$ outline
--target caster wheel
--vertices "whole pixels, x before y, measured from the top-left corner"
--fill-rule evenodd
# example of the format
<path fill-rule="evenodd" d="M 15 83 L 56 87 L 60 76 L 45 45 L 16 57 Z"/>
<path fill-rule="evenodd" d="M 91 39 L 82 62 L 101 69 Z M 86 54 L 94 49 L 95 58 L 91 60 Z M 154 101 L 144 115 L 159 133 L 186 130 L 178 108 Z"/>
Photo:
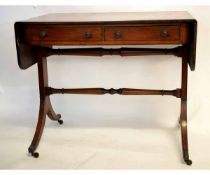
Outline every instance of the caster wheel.
<path fill-rule="evenodd" d="M 188 165 L 192 165 L 192 161 L 190 160 L 185 160 L 185 163 Z"/>
<path fill-rule="evenodd" d="M 38 158 L 39 157 L 39 153 L 35 152 L 33 153 L 31 153 L 34 158 Z"/>
<path fill-rule="evenodd" d="M 58 122 L 61 126 L 63 124 L 63 120 L 60 120 L 59 118 Z"/>

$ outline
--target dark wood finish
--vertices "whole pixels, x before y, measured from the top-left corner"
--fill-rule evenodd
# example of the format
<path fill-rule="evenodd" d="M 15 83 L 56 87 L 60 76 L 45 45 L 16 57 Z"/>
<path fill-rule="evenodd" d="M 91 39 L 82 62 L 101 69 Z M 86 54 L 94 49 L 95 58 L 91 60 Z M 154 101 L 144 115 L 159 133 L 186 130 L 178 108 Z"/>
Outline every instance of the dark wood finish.
<path fill-rule="evenodd" d="M 96 88 L 90 88 L 72 89 L 57 89 L 49 87 L 48 86 L 47 91 L 48 95 L 55 94 L 91 94 L 98 95 L 109 94 L 114 95 L 112 94 L 127 95 L 171 95 L 176 97 L 179 98 L 181 97 L 181 89 L 171 90 L 156 90 L 138 89 L 134 89 L 126 88 L 116 89 L 110 88 L 112 89 Z"/>
<path fill-rule="evenodd" d="M 181 110 L 179 122 L 181 127 L 182 146 L 183 158 L 187 166 L 193 163 L 189 158 L 187 130 L 187 85 L 188 63 L 192 71 L 195 69 L 196 45 L 197 22 L 188 12 L 145 12 L 141 13 L 137 12 L 135 13 L 115 13 L 61 14 L 50 14 L 28 20 L 15 23 L 15 30 L 18 61 L 20 69 L 26 69 L 36 63 L 38 64 L 39 85 L 40 95 L 40 106 L 37 125 L 33 140 L 29 148 L 29 152 L 36 158 L 40 155 L 35 152 L 41 138 L 46 118 L 46 114 L 51 119 L 57 121 L 62 125 L 61 115 L 55 113 L 52 107 L 50 99 L 50 95 L 55 94 L 85 94 L 100 95 L 104 94 L 135 95 L 170 95 L 181 99 Z M 67 55 L 90 56 L 116 55 L 125 56 L 158 55 L 168 55 L 180 56 L 182 60 L 182 75 L 181 88 L 173 90 L 161 90 L 139 89 L 123 88 L 117 89 L 91 88 L 59 89 L 53 88 L 48 85 L 47 70 L 47 57 L 53 55 Z M 166 44 L 177 44 L 181 45 L 169 49 L 163 48 L 152 48 L 122 47 L 113 49 L 100 47 L 88 48 L 78 48 L 56 49 L 51 46 L 58 45 L 81 46 L 88 45 L 143 45 Z"/>
<path fill-rule="evenodd" d="M 136 45 L 143 44 L 147 45 L 160 44 L 187 44 L 188 60 L 191 70 L 195 70 L 196 46 L 196 42 L 197 22 L 188 12 L 135 12 L 133 13 L 86 13 L 58 14 L 51 14 L 42 16 L 28 20 L 15 23 L 16 42 L 18 55 L 18 61 L 20 68 L 25 69 L 31 66 L 37 62 L 36 47 L 33 46 L 43 46 L 50 47 L 54 45 Z M 128 39 L 130 36 L 133 40 L 106 40 L 104 34 L 109 27 L 114 27 L 111 29 L 123 28 L 123 38 Z M 140 36 L 139 40 L 134 40 L 137 36 L 141 30 L 135 30 L 134 35 L 131 34 L 134 32 L 128 31 L 136 27 L 141 28 L 149 27 L 151 31 L 147 38 L 142 39 Z M 167 37 L 163 37 L 164 25 L 166 28 L 171 26 L 173 30 L 168 31 L 173 33 Z M 82 39 L 86 34 L 84 33 L 92 33 L 92 38 Z M 125 34 L 125 28 L 126 26 L 130 28 Z M 179 28 L 179 40 L 178 36 L 177 28 Z M 70 34 L 73 28 L 74 35 Z M 156 36 L 159 30 L 160 37 Z M 38 38 L 45 35 L 44 39 Z M 54 32 L 53 28 L 59 29 Z M 68 34 L 69 40 L 66 38 Z M 74 38 L 75 34 L 78 38 Z M 156 32 L 155 37 L 153 32 Z M 28 55 L 27 60 L 25 55 Z"/>
<path fill-rule="evenodd" d="M 111 26 L 101 25 L 101 27 L 93 25 L 87 27 L 83 26 L 55 25 L 48 24 L 36 25 L 28 25 L 25 34 L 25 42 L 31 45 L 39 45 L 49 47 L 53 45 L 128 45 L 151 44 L 149 45 L 158 44 L 181 44 L 188 43 L 188 32 L 187 25 L 183 24 L 176 24 L 172 25 L 166 24 L 162 25 L 154 24 L 135 25 L 125 26 Z M 116 38 L 115 33 L 121 34 L 120 38 Z M 164 32 L 166 35 L 165 37 Z"/>
<path fill-rule="evenodd" d="M 180 40 L 180 32 L 179 34 L 180 29 L 179 25 L 170 26 L 170 25 L 160 25 L 154 26 L 155 25 L 151 25 L 147 26 L 111 26 L 105 27 L 105 41 L 142 41 L 159 42 L 161 43 L 164 42 L 174 41 L 179 42 Z M 117 35 L 118 33 L 118 37 Z"/>
<path fill-rule="evenodd" d="M 40 106 L 39 110 L 38 121 L 35 132 L 34 137 L 30 146 L 28 149 L 29 152 L 36 157 L 40 156 L 39 155 L 39 154 L 35 152 L 36 149 L 38 145 L 42 135 L 45 123 L 46 118 L 46 114 L 52 120 L 61 121 L 63 120 L 60 120 L 61 116 L 60 114 L 57 115 L 54 111 L 52 107 L 50 99 L 47 92 L 48 82 L 47 65 L 47 61 L 45 57 L 41 58 L 43 59 L 39 59 L 38 64 L 38 71 L 39 83 L 40 101 Z"/>
<path fill-rule="evenodd" d="M 44 48 L 40 49 L 40 52 L 42 52 L 42 55 L 48 56 L 55 55 L 70 55 L 89 56 L 97 56 L 112 55 L 129 56 L 133 56 L 152 55 L 174 55 L 180 57 L 181 57 L 182 47 L 178 47 L 166 49 L 158 48 L 122 48 L 113 49 L 101 48 L 83 48 L 63 49 L 55 49 L 42 47 Z"/>
<path fill-rule="evenodd" d="M 59 25 L 29 25 L 26 32 L 26 37 L 29 43 L 34 44 L 40 43 L 40 44 L 44 43 L 59 42 L 66 42 L 68 43 L 69 41 L 74 42 L 82 42 L 102 41 L 103 37 L 102 33 L 103 31 L 101 26 L 93 26 L 87 27 L 82 25 L 80 26 Z"/>
<path fill-rule="evenodd" d="M 181 86 L 181 110 L 180 119 L 181 131 L 182 145 L 183 157 L 186 164 L 191 165 L 192 163 L 193 162 L 189 159 L 188 144 L 187 126 L 187 88 L 188 70 L 187 60 L 188 58 L 186 52 L 183 52 L 182 61 L 182 69 Z"/>
<path fill-rule="evenodd" d="M 184 11 L 160 11 L 154 12 L 115 12 L 95 13 L 53 13 L 40 16 L 23 21 L 23 22 L 36 23 L 42 22 L 43 23 L 55 23 L 53 24 L 62 23 L 81 23 L 85 22 L 92 23 L 107 23 L 111 22 L 115 24 L 116 23 L 118 23 L 126 21 L 133 23 L 134 22 L 139 23 L 143 23 L 149 21 L 159 21 L 157 22 L 166 21 L 172 21 L 176 20 L 181 21 L 187 21 L 194 20 L 194 18 L 188 12 Z"/>
<path fill-rule="evenodd" d="M 176 24 L 172 25 L 167 23 L 162 25 L 156 24 L 132 25 L 117 25 L 113 26 L 101 25 L 100 26 L 92 25 L 87 26 L 81 25 L 71 25 L 73 26 L 65 25 L 59 25 L 51 24 L 53 25 L 46 24 L 28 25 L 25 35 L 26 41 L 27 42 L 34 45 L 40 45 L 47 46 L 55 44 L 60 45 L 80 45 L 84 43 L 94 45 L 94 44 L 101 45 L 109 45 L 116 44 L 120 45 L 127 44 L 145 44 L 149 42 L 151 44 L 180 44 L 187 43 L 187 36 L 188 38 L 187 30 L 187 26 L 183 24 Z M 121 35 L 116 38 L 116 34 Z M 89 36 L 86 35 L 89 34 Z"/>

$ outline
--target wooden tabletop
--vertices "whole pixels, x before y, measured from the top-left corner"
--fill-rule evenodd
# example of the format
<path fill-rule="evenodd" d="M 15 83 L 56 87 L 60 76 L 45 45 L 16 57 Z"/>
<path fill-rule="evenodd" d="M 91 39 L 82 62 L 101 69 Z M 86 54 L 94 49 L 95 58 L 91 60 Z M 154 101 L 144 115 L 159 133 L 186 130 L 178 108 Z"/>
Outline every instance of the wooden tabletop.
<path fill-rule="evenodd" d="M 48 14 L 41 16 L 29 19 L 23 22 L 106 22 L 115 21 L 113 22 L 122 21 L 143 21 L 166 20 L 194 20 L 194 19 L 188 12 L 184 11 L 164 11 L 156 12 L 123 12 L 93 13 L 56 13 Z"/>
<path fill-rule="evenodd" d="M 29 67 L 37 62 L 37 47 L 51 47 L 55 45 L 67 45 L 71 46 L 76 45 L 128 45 L 175 44 L 185 44 L 187 52 L 188 60 L 191 70 L 195 69 L 196 46 L 197 26 L 197 21 L 186 11 L 155 11 L 151 12 L 117 12 L 95 13 L 60 13 L 48 14 L 26 20 L 16 22 L 15 24 L 16 46 L 17 44 L 18 62 L 20 68 L 25 69 Z M 164 38 L 164 37 L 161 33 L 165 30 L 171 34 Z M 85 34 L 93 34 L 94 37 L 88 38 Z M 120 39 L 115 37 L 115 33 L 120 33 Z"/>

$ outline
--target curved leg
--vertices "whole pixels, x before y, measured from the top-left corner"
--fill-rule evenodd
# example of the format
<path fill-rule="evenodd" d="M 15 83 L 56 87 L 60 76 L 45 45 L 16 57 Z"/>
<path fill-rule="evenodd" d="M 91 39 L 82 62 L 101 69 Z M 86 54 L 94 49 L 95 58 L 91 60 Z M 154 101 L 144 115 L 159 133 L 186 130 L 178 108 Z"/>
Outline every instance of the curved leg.
<path fill-rule="evenodd" d="M 181 104 L 181 113 L 180 122 L 181 130 L 182 146 L 183 158 L 185 162 L 187 165 L 191 165 L 192 163 L 193 162 L 189 159 L 188 144 L 187 128 L 187 101 L 183 101 L 182 99 Z"/>
<path fill-rule="evenodd" d="M 188 143 L 187 126 L 187 78 L 188 68 L 187 61 L 187 57 L 183 56 L 182 59 L 182 82 L 181 87 L 182 85 L 181 92 L 181 111 L 179 123 L 180 123 L 181 131 L 182 149 L 184 162 L 188 165 L 191 165 L 192 163 L 192 162 L 189 158 Z"/>
<path fill-rule="evenodd" d="M 43 131 L 45 123 L 46 117 L 47 114 L 52 120 L 56 120 L 61 124 L 62 124 L 62 120 L 60 120 L 61 116 L 60 115 L 56 115 L 53 109 L 51 104 L 50 99 L 46 91 L 46 87 L 48 87 L 48 83 L 47 66 L 47 61 L 45 57 L 44 57 L 38 60 L 38 72 L 39 82 L 40 100 L 40 106 L 38 120 L 35 133 L 31 144 L 29 148 L 28 149 L 29 153 L 31 153 L 33 157 L 39 157 L 39 154 L 36 152 L 35 151 L 37 148 L 39 144 Z"/>
<path fill-rule="evenodd" d="M 60 114 L 56 114 L 53 109 L 52 106 L 51 102 L 49 97 L 47 97 L 48 101 L 48 110 L 47 114 L 48 116 L 51 120 L 55 120 L 58 121 L 59 124 L 63 124 L 63 120 L 61 120 L 61 115 Z"/>
<path fill-rule="evenodd" d="M 37 124 L 35 133 L 31 144 L 29 148 L 28 149 L 29 153 L 31 153 L 33 157 L 38 158 L 39 156 L 40 155 L 36 152 L 35 151 L 38 146 L 40 140 L 42 135 L 45 123 L 46 117 L 46 111 L 47 113 L 46 106 L 46 100 L 42 102 L 40 102 L 40 104 L 39 115 Z"/>

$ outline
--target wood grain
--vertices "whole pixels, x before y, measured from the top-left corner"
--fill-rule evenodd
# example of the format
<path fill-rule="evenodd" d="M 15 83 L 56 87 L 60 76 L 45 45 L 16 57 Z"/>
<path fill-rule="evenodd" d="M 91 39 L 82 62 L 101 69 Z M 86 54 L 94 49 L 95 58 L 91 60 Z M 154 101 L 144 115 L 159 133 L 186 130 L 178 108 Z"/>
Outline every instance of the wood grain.
<path fill-rule="evenodd" d="M 197 26 L 197 22 L 188 12 L 137 12 L 133 13 L 88 13 L 50 14 L 42 16 L 25 21 L 15 22 L 15 35 L 19 67 L 25 69 L 38 62 L 38 70 L 40 97 L 40 106 L 37 125 L 33 140 L 28 150 L 34 157 L 40 156 L 36 151 L 42 135 L 47 114 L 50 119 L 57 121 L 62 125 L 61 115 L 55 113 L 52 107 L 50 99 L 50 95 L 55 94 L 89 94 L 96 95 L 105 94 L 136 95 L 170 95 L 181 99 L 181 107 L 180 120 L 182 144 L 183 155 L 183 159 L 187 165 L 191 165 L 192 161 L 189 158 L 187 126 L 187 89 L 188 63 L 193 71 L 195 68 L 196 48 Z M 69 55 L 92 56 L 114 55 L 127 56 L 156 55 L 164 55 L 166 54 L 174 55 L 182 58 L 182 66 L 181 87 L 174 90 L 160 90 L 142 89 L 124 88 L 116 89 L 112 88 L 108 89 L 103 88 L 57 89 L 48 86 L 47 63 L 46 57 L 53 55 Z M 71 46 L 78 45 L 84 46 L 85 45 L 143 45 L 161 44 L 180 44 L 180 46 L 168 49 L 162 48 L 127 48 L 123 47 L 115 49 L 110 48 L 106 49 L 102 47 L 88 48 L 78 48 L 56 49 L 52 47 L 55 45 L 67 45 Z"/>
<path fill-rule="evenodd" d="M 170 20 L 194 20 L 194 18 L 186 11 L 162 11 L 156 12 L 153 11 L 149 12 L 120 12 L 90 13 L 56 13 L 48 14 L 30 19 L 25 21 L 26 22 L 77 22 L 75 23 L 82 22 L 108 22 L 133 21 L 131 22 L 138 21 L 143 21 Z"/>

